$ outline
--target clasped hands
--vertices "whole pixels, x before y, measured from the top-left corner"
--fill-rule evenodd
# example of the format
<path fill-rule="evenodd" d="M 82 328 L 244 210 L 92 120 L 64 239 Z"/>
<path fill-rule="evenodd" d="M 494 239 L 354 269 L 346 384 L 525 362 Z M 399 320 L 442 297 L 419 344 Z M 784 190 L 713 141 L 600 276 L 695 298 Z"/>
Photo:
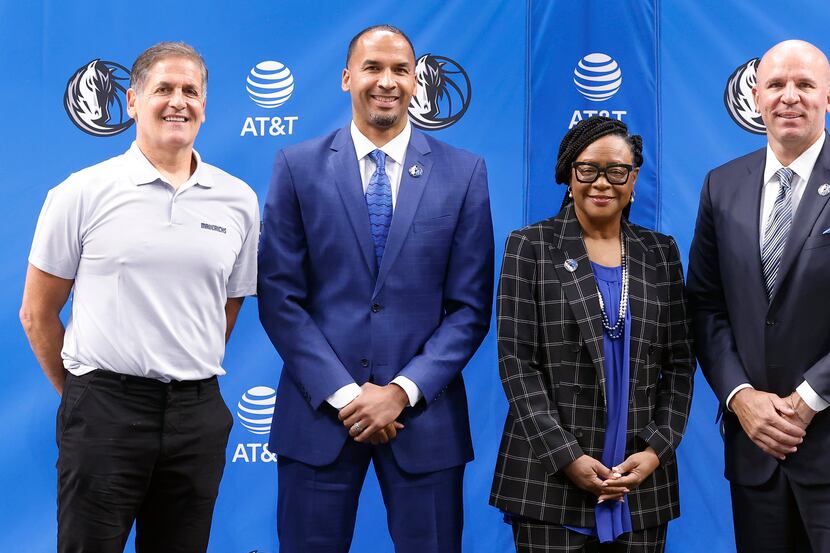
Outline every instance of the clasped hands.
<path fill-rule="evenodd" d="M 736 393 L 730 404 L 730 408 L 735 412 L 745 432 L 762 451 L 780 460 L 784 460 L 786 456 L 797 451 L 797 446 L 802 443 L 806 434 L 806 430 L 816 413 L 804 402 L 799 394 L 795 391 L 788 396 L 783 398 L 775 394 L 748 388 L 744 388 Z"/>
<path fill-rule="evenodd" d="M 396 420 L 409 401 L 406 392 L 396 384 L 389 384 L 385 386 L 380 386 L 367 382 L 361 386 L 361 394 L 339 411 L 339 418 L 349 431 L 349 435 L 357 442 L 368 442 L 373 445 L 384 444 L 395 438 L 398 431 L 402 430 L 405 426 Z"/>
<path fill-rule="evenodd" d="M 622 500 L 623 496 L 640 485 L 661 464 L 654 448 L 648 447 L 643 451 L 633 454 L 617 466 L 609 468 L 599 461 L 587 455 L 583 455 L 562 469 L 568 478 L 578 487 L 597 496 L 597 502 L 601 503 L 607 500 Z"/>

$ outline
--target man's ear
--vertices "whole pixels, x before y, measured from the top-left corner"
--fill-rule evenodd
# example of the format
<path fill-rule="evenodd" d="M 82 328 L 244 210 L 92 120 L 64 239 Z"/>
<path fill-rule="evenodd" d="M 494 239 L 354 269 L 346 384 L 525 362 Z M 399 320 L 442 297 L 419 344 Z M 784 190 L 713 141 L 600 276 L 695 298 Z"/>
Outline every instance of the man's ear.
<path fill-rule="evenodd" d="M 137 93 L 132 87 L 127 90 L 126 94 L 127 104 L 127 112 L 129 116 L 133 119 L 135 119 L 135 104 L 137 97 Z"/>
<path fill-rule="evenodd" d="M 350 90 L 350 73 L 348 68 L 344 68 L 342 74 L 341 87 L 342 91 L 347 92 Z"/>

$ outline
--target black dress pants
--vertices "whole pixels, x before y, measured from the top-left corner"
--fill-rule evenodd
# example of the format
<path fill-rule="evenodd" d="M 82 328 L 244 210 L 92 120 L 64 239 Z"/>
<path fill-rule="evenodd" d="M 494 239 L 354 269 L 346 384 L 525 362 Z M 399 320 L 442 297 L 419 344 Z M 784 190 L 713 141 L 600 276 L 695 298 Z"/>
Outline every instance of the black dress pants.
<path fill-rule="evenodd" d="M 122 553 L 134 521 L 136 525 L 136 553 L 196 553 L 206 551 L 214 506 L 225 462 L 225 454 L 232 418 L 220 394 L 216 377 L 202 381 L 165 383 L 155 380 L 97 370 L 79 377 L 68 375 L 57 417 L 58 471 L 58 553 Z"/>
<path fill-rule="evenodd" d="M 779 465 L 768 482 L 758 486 L 743 486 L 731 483 L 731 492 L 736 545 L 738 553 L 830 553 L 830 484 L 806 485 L 790 479 L 785 471 Z"/>

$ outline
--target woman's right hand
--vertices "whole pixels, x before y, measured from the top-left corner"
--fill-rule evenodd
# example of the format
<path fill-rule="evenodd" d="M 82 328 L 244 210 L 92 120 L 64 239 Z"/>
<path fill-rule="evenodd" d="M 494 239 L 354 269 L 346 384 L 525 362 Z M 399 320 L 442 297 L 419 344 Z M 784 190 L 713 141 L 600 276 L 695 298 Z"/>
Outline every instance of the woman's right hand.
<path fill-rule="evenodd" d="M 621 476 L 612 472 L 609 468 L 604 466 L 601 462 L 587 455 L 583 455 L 562 469 L 565 474 L 577 487 L 593 494 L 602 501 L 606 499 L 619 499 L 630 490 L 623 486 L 616 486 L 613 481 Z"/>

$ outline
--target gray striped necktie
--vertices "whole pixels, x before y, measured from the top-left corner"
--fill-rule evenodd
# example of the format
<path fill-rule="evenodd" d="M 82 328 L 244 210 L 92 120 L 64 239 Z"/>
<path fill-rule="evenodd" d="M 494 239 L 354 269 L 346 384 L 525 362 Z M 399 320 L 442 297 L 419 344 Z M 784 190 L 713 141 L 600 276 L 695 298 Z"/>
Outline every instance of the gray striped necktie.
<path fill-rule="evenodd" d="M 763 270 L 768 297 L 771 297 L 778 271 L 783 250 L 791 227 L 792 217 L 791 184 L 794 173 L 791 169 L 784 167 L 775 172 L 781 186 L 771 213 L 767 221 L 761 253 Z"/>

